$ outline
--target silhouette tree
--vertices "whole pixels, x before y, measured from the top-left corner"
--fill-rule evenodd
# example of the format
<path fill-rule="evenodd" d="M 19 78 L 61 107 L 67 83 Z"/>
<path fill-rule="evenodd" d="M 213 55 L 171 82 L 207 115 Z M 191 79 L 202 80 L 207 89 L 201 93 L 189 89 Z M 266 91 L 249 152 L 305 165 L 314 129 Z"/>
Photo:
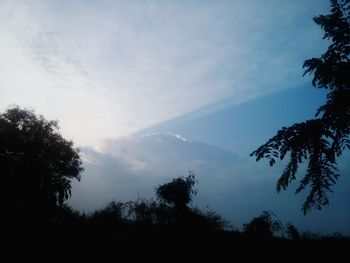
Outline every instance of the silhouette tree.
<path fill-rule="evenodd" d="M 102 209 L 96 210 L 89 218 L 90 222 L 93 226 L 99 230 L 102 230 L 107 232 L 112 230 L 119 229 L 123 222 L 123 211 L 125 207 L 123 202 L 117 202 L 111 201 L 107 206 Z"/>
<path fill-rule="evenodd" d="M 126 203 L 126 210 L 127 218 L 140 225 L 164 225 L 168 224 L 172 222 L 172 210 L 169 206 L 164 203 L 159 203 L 152 200 L 149 201 L 145 200 L 139 200 L 135 201 L 131 201 Z"/>
<path fill-rule="evenodd" d="M 253 218 L 250 223 L 246 224 L 243 225 L 243 232 L 246 237 L 250 239 L 270 239 L 273 237 L 273 233 L 276 232 L 280 231 L 282 228 L 282 224 L 278 219 L 274 219 L 272 218 L 276 216 L 272 213 L 267 211 L 263 211 L 263 212 L 260 216 L 256 217 Z"/>
<path fill-rule="evenodd" d="M 192 208 L 187 205 L 192 201 L 193 195 L 197 194 L 197 189 L 194 187 L 197 182 L 195 178 L 195 172 L 190 171 L 188 177 L 181 177 L 173 179 L 171 182 L 156 187 L 156 197 L 161 202 L 158 207 L 159 207 L 156 211 L 160 218 L 165 222 L 174 226 L 178 234 L 184 234 L 189 238 L 194 238 L 206 233 L 207 234 L 213 231 L 222 231 L 229 223 L 220 216 L 220 215 L 214 212 L 207 212 L 205 213 L 196 208 Z M 163 203 L 167 205 L 169 209 L 164 209 Z"/>
<path fill-rule="evenodd" d="M 154 202 L 149 202 L 145 200 L 141 200 L 140 202 L 139 200 L 136 202 L 130 202 L 130 210 L 129 214 L 132 215 L 134 221 L 138 223 L 145 224 L 153 224 L 157 222 L 156 212 L 157 208 L 157 204 Z"/>
<path fill-rule="evenodd" d="M 49 224 L 53 217 L 55 209 L 63 205 L 65 200 L 69 198 L 71 194 L 71 179 L 80 179 L 80 173 L 83 169 L 81 160 L 79 154 L 79 150 L 73 147 L 73 143 L 63 138 L 59 132 L 57 121 L 46 121 L 43 116 L 38 116 L 31 111 L 22 109 L 16 106 L 10 108 L 4 113 L 0 114 L 0 163 L 2 178 L 2 195 L 9 217 L 9 222 L 13 222 L 14 218 L 23 223 L 25 220 L 33 222 L 38 221 L 36 225 L 45 225 Z"/>
<path fill-rule="evenodd" d="M 192 201 L 192 197 L 198 192 L 194 187 L 196 182 L 195 177 L 195 172 L 189 172 L 189 174 L 186 178 L 180 177 L 175 179 L 174 178 L 172 182 L 156 187 L 156 195 L 157 199 L 168 204 L 173 206 L 176 208 L 181 209 L 186 208 L 188 204 Z"/>
<path fill-rule="evenodd" d="M 330 45 L 325 53 L 319 58 L 312 58 L 305 61 L 303 66 L 306 70 L 304 74 L 313 73 L 312 83 L 314 87 L 329 90 L 326 104 L 318 108 L 314 118 L 301 123 L 297 123 L 289 127 L 284 127 L 274 136 L 252 153 L 258 161 L 264 158 L 268 159 L 271 166 L 275 163 L 276 158 L 284 159 L 289 156 L 289 161 L 277 183 L 277 191 L 287 188 L 292 181 L 296 179 L 296 174 L 300 164 L 308 159 L 308 165 L 306 173 L 296 191 L 297 194 L 309 186 L 309 193 L 302 207 L 304 214 L 310 211 L 313 207 L 319 209 L 329 204 L 328 192 L 332 192 L 331 188 L 336 182 L 339 175 L 337 167 L 337 157 L 341 156 L 344 150 L 350 148 L 349 136 L 350 132 L 350 6 L 350 0 L 331 0 L 331 13 L 327 15 L 321 15 L 314 18 L 315 23 L 321 26 L 325 33 L 323 38 L 330 40 Z"/>
<path fill-rule="evenodd" d="M 289 238 L 293 240 L 300 240 L 300 235 L 296 227 L 292 224 L 287 224 L 287 233 Z"/>

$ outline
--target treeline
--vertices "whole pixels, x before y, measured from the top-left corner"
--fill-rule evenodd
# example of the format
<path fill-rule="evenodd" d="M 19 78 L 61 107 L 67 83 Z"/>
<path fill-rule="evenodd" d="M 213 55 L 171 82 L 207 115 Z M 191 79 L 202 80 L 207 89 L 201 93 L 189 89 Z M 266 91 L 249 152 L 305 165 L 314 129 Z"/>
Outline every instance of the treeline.
<path fill-rule="evenodd" d="M 188 243 L 194 242 L 222 243 L 253 241 L 275 241 L 279 242 L 302 241 L 349 241 L 349 238 L 339 233 L 325 235 L 309 232 L 301 232 L 292 224 L 283 224 L 272 212 L 263 211 L 261 215 L 254 217 L 251 221 L 244 224 L 241 230 L 233 227 L 216 212 L 204 212 L 197 208 L 186 206 L 181 209 L 169 203 L 157 200 L 136 200 L 138 201 L 120 202 L 112 201 L 103 208 L 87 214 L 78 212 L 66 205 L 61 208 L 53 226 L 56 234 L 64 236 L 70 235 L 77 239 L 93 241 L 121 242 L 125 243 L 170 242 L 176 240 Z M 184 180 L 187 178 L 178 178 L 174 180 Z"/>

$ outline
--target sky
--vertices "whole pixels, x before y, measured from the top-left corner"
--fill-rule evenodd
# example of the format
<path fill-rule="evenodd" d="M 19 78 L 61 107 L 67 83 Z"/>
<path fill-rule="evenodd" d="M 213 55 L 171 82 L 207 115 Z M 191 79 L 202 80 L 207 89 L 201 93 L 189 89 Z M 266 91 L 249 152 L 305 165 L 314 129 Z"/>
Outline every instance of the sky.
<path fill-rule="evenodd" d="M 293 88 L 309 80 L 302 77 L 302 62 L 309 57 L 319 55 L 327 43 L 320 38 L 322 32 L 311 18 L 328 10 L 329 4 L 327 0 L 251 1 L 64 1 L 11 1 L 1 0 L 0 5 L 0 53 L 1 57 L 0 66 L 0 106 L 2 111 L 14 103 L 24 107 L 29 107 L 51 119 L 58 119 L 63 133 L 80 146 L 90 146 L 98 148 L 105 139 L 120 137 L 170 119 L 216 103 L 235 104 L 284 89 Z"/>
<path fill-rule="evenodd" d="M 236 222 L 242 223 L 266 209 L 272 209 L 286 220 L 291 220 L 304 229 L 350 232 L 350 209 L 344 201 L 350 197 L 348 179 L 339 186 L 331 207 L 324 212 L 305 217 L 301 215 L 300 208 L 303 196 L 294 198 L 293 192 L 277 197 L 274 183 L 284 165 L 271 169 L 265 164 L 257 164 L 247 155 L 282 127 L 313 117 L 316 108 L 325 101 L 325 93 L 311 87 L 309 76 L 303 76 L 303 60 L 322 55 L 328 44 L 323 38 L 323 32 L 312 20 L 313 16 L 329 13 L 329 0 L 283 0 L 179 1 L 49 0 L 16 1 L 0 0 L 0 112 L 13 104 L 32 109 L 50 119 L 57 119 L 63 135 L 82 148 L 85 170 L 81 182 L 73 185 L 72 204 L 81 209 L 96 209 L 113 197 L 123 199 L 136 197 L 139 191 L 149 198 L 155 186 L 177 175 L 184 175 L 192 164 L 202 174 L 200 203 L 211 207 Z M 230 165 L 216 161 L 198 165 L 208 157 L 175 167 L 176 163 L 162 159 L 163 166 L 155 164 L 166 155 L 183 163 L 180 149 L 178 158 L 167 151 L 158 152 L 137 143 L 143 135 L 161 134 L 178 135 L 177 139 L 185 138 L 190 142 L 195 142 L 209 152 L 240 160 Z M 135 148 L 129 155 L 121 154 L 124 145 Z M 343 159 L 340 165 L 346 173 L 350 168 Z M 195 156 L 202 151 L 190 148 Z M 140 148 L 143 154 L 150 152 L 153 156 L 139 155 Z M 181 148 L 175 140 L 170 146 Z M 217 171 L 218 177 L 206 176 Z M 243 215 L 237 219 L 237 209 Z M 230 209 L 231 201 L 236 210 Z M 236 202 L 244 198 L 244 202 Z"/>

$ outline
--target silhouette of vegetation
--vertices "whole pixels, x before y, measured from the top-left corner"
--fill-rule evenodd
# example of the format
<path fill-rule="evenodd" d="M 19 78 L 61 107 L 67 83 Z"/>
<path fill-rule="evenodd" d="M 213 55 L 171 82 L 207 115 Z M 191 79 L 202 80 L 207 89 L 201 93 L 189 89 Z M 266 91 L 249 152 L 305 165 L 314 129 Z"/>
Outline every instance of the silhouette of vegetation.
<path fill-rule="evenodd" d="M 188 208 L 188 214 L 184 217 L 180 223 L 176 220 L 178 216 L 175 207 L 153 201 L 142 200 L 134 202 L 132 201 L 124 203 L 118 202 L 111 202 L 104 208 L 96 211 L 88 215 L 81 215 L 80 226 L 78 229 L 83 229 L 84 234 L 88 233 L 87 240 L 94 241 L 103 241 L 140 242 L 161 241 L 165 243 L 178 240 L 191 243 L 196 242 L 225 242 L 250 241 L 321 241 L 348 241 L 350 239 L 338 233 L 328 235 L 321 235 L 316 233 L 308 232 L 300 233 L 294 225 L 290 224 L 285 225 L 271 212 L 263 211 L 261 215 L 255 217 L 248 223 L 243 225 L 243 231 L 229 229 L 226 221 L 215 212 L 209 212 L 205 213 L 195 208 Z"/>
<path fill-rule="evenodd" d="M 188 206 L 192 202 L 193 195 L 197 194 L 197 190 L 195 187 L 196 181 L 194 172 L 189 172 L 189 174 L 186 178 L 181 177 L 173 179 L 171 182 L 156 187 L 156 196 L 160 203 L 167 207 L 168 215 L 168 219 L 180 232 L 183 231 L 187 232 L 200 231 L 204 229 L 207 231 L 216 230 L 222 230 L 227 224 L 227 222 L 214 212 L 203 213 L 198 209 L 193 209 Z"/>
<path fill-rule="evenodd" d="M 156 190 L 156 195 L 159 200 L 180 209 L 186 207 L 192 200 L 193 195 L 197 194 L 197 190 L 194 188 L 195 182 L 196 184 L 195 177 L 195 172 L 190 172 L 188 176 L 185 178 L 180 177 L 175 179 L 171 182 L 157 187 Z"/>
<path fill-rule="evenodd" d="M 91 233 L 92 239 L 97 240 L 133 241 L 138 240 L 138 242 L 142 241 L 158 240 L 162 239 L 167 240 L 174 240 L 186 237 L 186 240 L 191 240 L 211 237 L 216 234 L 224 232 L 227 222 L 221 216 L 214 212 L 203 212 L 195 208 L 187 208 L 186 212 L 180 213 L 174 206 L 170 206 L 162 202 L 140 200 L 142 201 L 131 201 L 124 203 L 111 201 L 105 208 L 96 211 L 88 215 L 85 219 L 85 232 Z"/>
<path fill-rule="evenodd" d="M 311 189 L 302 207 L 302 211 L 306 214 L 313 208 L 320 209 L 324 206 L 329 204 L 328 193 L 332 191 L 331 187 L 335 184 L 339 176 L 337 165 L 337 157 L 341 156 L 344 150 L 350 148 L 349 136 L 350 132 L 350 35 L 350 0 L 331 0 L 331 13 L 327 15 L 321 15 L 314 18 L 315 23 L 321 26 L 325 33 L 323 38 L 330 40 L 330 45 L 327 50 L 321 57 L 308 59 L 304 62 L 305 74 L 313 74 L 312 83 L 314 87 L 329 90 L 326 104 L 318 108 L 314 118 L 301 123 L 297 123 L 289 127 L 284 127 L 274 136 L 252 153 L 258 161 L 264 158 L 268 159 L 271 166 L 275 163 L 276 159 L 284 159 L 287 155 L 290 159 L 277 183 L 277 191 L 287 188 L 291 182 L 295 180 L 299 165 L 308 159 L 308 165 L 306 173 L 296 191 L 298 193 L 305 189 Z"/>
<path fill-rule="evenodd" d="M 21 109 L 16 106 L 10 108 L 4 113 L 0 115 L 0 164 L 2 176 L 2 192 L 5 208 L 8 216 L 7 223 L 12 225 L 15 221 L 18 226 L 28 223 L 40 227 L 48 226 L 54 223 L 55 216 L 58 210 L 71 195 L 71 179 L 80 179 L 80 173 L 83 169 L 78 149 L 73 147 L 73 143 L 63 138 L 59 132 L 57 121 L 46 121 L 43 116 L 37 116 L 32 111 Z"/>
<path fill-rule="evenodd" d="M 112 201 L 112 202 L 108 204 L 105 208 L 95 211 L 91 216 L 96 222 L 101 221 L 102 221 L 104 225 L 113 225 L 116 223 L 120 222 L 122 219 L 122 212 L 124 204 L 120 202 L 116 202 Z"/>
<path fill-rule="evenodd" d="M 246 237 L 250 239 L 270 239 L 273 237 L 274 233 L 279 232 L 282 228 L 282 224 L 278 219 L 274 219 L 275 215 L 272 213 L 267 211 L 263 211 L 263 212 L 260 216 L 256 217 L 253 218 L 250 223 L 246 224 L 245 223 L 243 227 L 244 231 L 243 232 Z"/>
<path fill-rule="evenodd" d="M 296 227 L 292 224 L 287 224 L 287 234 L 290 239 L 295 240 L 300 240 L 300 236 L 299 232 Z"/>

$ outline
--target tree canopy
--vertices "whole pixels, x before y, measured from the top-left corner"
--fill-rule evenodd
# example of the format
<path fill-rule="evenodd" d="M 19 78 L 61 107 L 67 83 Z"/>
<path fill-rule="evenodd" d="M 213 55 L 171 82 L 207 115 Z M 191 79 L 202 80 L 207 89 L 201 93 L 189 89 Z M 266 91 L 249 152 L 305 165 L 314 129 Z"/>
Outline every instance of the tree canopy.
<path fill-rule="evenodd" d="M 246 237 L 256 239 L 268 239 L 272 238 L 274 233 L 277 232 L 281 231 L 282 227 L 282 224 L 280 220 L 276 218 L 276 216 L 271 212 L 267 211 L 263 211 L 263 212 L 260 216 L 256 217 L 253 218 L 250 223 L 246 224 L 243 225 L 243 232 Z"/>
<path fill-rule="evenodd" d="M 49 121 L 29 110 L 22 109 L 16 106 L 10 108 L 4 113 L 0 114 L 0 165 L 1 169 L 4 200 L 6 200 L 6 207 L 10 209 L 11 214 L 17 217 L 27 217 L 32 214 L 39 215 L 43 218 L 57 207 L 62 206 L 65 200 L 69 198 L 71 194 L 71 179 L 80 179 L 80 173 L 83 169 L 78 149 L 73 147 L 73 142 L 64 139 L 59 132 L 57 121 Z"/>
<path fill-rule="evenodd" d="M 173 205 L 178 208 L 182 208 L 188 206 L 186 205 L 192 201 L 192 195 L 196 194 L 196 190 L 194 186 L 196 182 L 195 179 L 195 174 L 191 171 L 188 176 L 185 178 L 180 177 L 175 179 L 171 182 L 161 185 L 156 188 L 156 195 L 159 200 L 171 205 Z"/>
<path fill-rule="evenodd" d="M 277 183 L 277 191 L 287 188 L 292 181 L 296 179 L 296 174 L 301 163 L 308 161 L 306 173 L 302 179 L 296 193 L 300 192 L 306 188 L 310 187 L 310 191 L 302 208 L 303 212 L 307 213 L 313 208 L 321 209 L 325 205 L 329 205 L 328 193 L 332 191 L 331 187 L 335 184 L 339 174 L 337 166 L 337 157 L 341 156 L 344 150 L 350 148 L 349 136 L 350 132 L 350 0 L 331 0 L 331 13 L 327 15 L 321 15 L 314 18 L 315 23 L 319 25 L 325 31 L 324 38 L 330 41 L 329 47 L 321 57 L 308 59 L 304 62 L 305 74 L 313 74 L 312 83 L 314 87 L 329 90 L 326 103 L 318 108 L 314 118 L 301 123 L 297 123 L 289 127 L 284 127 L 274 136 L 252 153 L 258 161 L 264 158 L 269 160 L 270 166 L 274 165 L 276 158 L 283 159 L 288 156 L 289 161 Z"/>

